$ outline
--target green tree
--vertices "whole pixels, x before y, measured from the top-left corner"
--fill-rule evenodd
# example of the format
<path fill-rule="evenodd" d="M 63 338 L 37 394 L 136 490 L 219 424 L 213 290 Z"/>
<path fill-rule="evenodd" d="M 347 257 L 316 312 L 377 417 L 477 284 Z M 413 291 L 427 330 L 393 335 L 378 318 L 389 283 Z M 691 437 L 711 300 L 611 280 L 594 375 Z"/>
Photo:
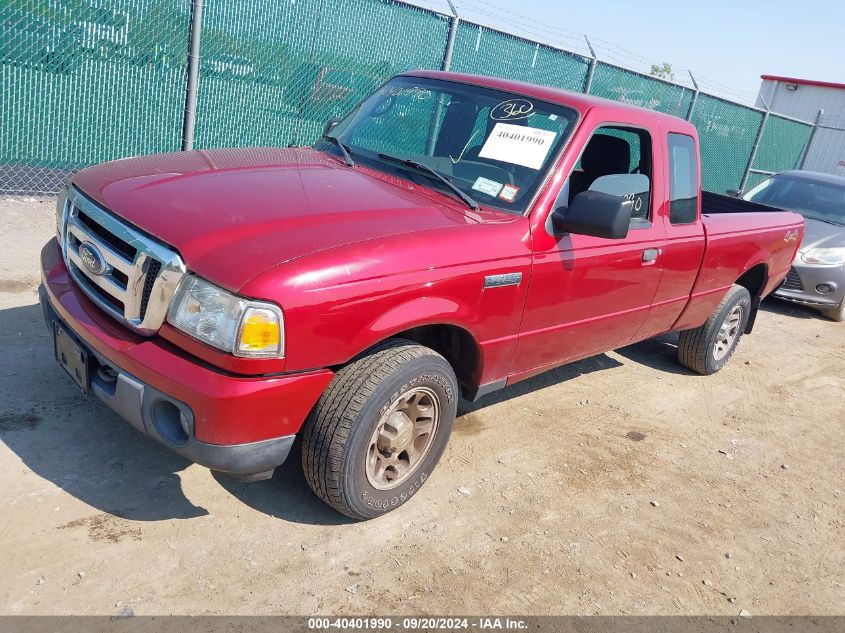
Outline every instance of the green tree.
<path fill-rule="evenodd" d="M 674 73 L 671 64 L 667 62 L 663 62 L 662 64 L 652 64 L 649 74 L 652 76 L 671 81 L 674 80 Z"/>

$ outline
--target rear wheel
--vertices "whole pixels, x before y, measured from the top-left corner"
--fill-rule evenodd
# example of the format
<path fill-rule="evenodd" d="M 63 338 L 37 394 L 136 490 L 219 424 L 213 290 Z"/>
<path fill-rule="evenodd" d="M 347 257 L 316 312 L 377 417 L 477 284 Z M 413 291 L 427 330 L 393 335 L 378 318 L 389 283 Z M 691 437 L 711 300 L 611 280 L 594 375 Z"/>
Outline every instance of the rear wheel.
<path fill-rule="evenodd" d="M 678 346 L 678 358 L 681 363 L 692 370 L 704 375 L 712 374 L 720 370 L 728 361 L 735 351 L 750 316 L 751 298 L 747 289 L 734 284 L 712 315 L 701 327 L 680 332 Z"/>
<path fill-rule="evenodd" d="M 841 322 L 845 321 L 845 299 L 837 307 L 821 310 L 821 313 L 827 318 L 837 322 Z"/>
<path fill-rule="evenodd" d="M 340 512 L 355 519 L 368 519 L 387 513 L 408 501 L 428 478 L 439 460 L 450 435 L 455 416 L 458 396 L 457 380 L 449 363 L 433 350 L 404 339 L 393 339 L 382 344 L 339 370 L 307 420 L 302 437 L 303 468 L 309 485 L 322 500 Z"/>

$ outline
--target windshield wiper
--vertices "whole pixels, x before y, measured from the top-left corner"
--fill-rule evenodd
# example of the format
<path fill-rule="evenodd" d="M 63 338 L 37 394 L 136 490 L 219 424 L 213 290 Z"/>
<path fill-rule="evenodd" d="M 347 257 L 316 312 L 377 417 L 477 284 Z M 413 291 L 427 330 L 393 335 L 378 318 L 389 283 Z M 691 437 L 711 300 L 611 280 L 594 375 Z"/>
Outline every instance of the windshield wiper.
<path fill-rule="evenodd" d="M 424 164 L 413 160 L 400 158 L 381 153 L 376 155 L 381 159 L 401 164 L 431 176 L 445 185 L 473 210 L 479 210 L 479 205 L 475 200 L 458 187 L 449 179 L 432 168 Z"/>
<path fill-rule="evenodd" d="M 347 166 L 351 167 L 355 167 L 355 163 L 350 154 L 348 147 L 341 141 L 337 137 L 323 134 L 322 138 L 330 141 L 334 143 L 340 150 L 343 156 L 344 161 Z"/>

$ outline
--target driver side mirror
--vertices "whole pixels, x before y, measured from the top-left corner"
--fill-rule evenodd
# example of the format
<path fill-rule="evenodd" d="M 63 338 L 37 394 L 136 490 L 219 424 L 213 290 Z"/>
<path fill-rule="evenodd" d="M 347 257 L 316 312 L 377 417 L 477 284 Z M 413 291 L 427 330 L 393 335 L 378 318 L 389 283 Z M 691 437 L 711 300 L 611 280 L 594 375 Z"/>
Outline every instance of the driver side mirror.
<path fill-rule="evenodd" d="M 330 134 L 337 126 L 342 120 L 340 117 L 331 117 L 326 123 L 324 127 L 323 134 L 325 136 L 329 136 Z"/>
<path fill-rule="evenodd" d="M 552 220 L 556 233 L 572 233 L 610 239 L 623 239 L 627 237 L 634 205 L 634 200 L 598 191 L 588 190 L 576 195 L 568 208 L 562 207 L 553 211 Z"/>
<path fill-rule="evenodd" d="M 627 236 L 633 214 L 647 215 L 650 186 L 649 178 L 642 174 L 612 174 L 596 178 L 586 191 L 579 192 L 571 202 L 568 208 L 562 207 L 555 210 L 552 214 L 552 223 L 556 233 L 574 233 L 609 239 L 623 239 Z"/>
<path fill-rule="evenodd" d="M 738 198 L 742 193 L 743 192 L 739 189 L 729 189 L 726 191 L 726 195 L 733 198 Z"/>

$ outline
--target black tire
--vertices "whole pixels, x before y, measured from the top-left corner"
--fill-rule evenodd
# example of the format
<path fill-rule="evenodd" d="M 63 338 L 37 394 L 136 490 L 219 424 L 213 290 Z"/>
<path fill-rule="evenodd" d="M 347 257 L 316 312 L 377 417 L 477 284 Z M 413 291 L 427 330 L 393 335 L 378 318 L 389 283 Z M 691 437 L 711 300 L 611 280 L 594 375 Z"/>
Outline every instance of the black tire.
<path fill-rule="evenodd" d="M 701 327 L 680 332 L 678 346 L 678 358 L 681 364 L 702 375 L 710 375 L 720 370 L 732 357 L 744 331 L 751 311 L 751 298 L 747 289 L 738 285 L 733 285 L 714 312 Z M 724 323 L 738 306 L 741 310 L 740 317 L 736 334 L 728 346 L 718 353 L 716 349 L 717 338 Z"/>
<path fill-rule="evenodd" d="M 433 350 L 404 339 L 392 339 L 380 344 L 340 369 L 315 406 L 304 426 L 302 436 L 302 461 L 305 477 L 313 491 L 325 502 L 338 511 L 354 519 L 370 519 L 384 514 L 404 504 L 418 491 L 436 466 L 450 436 L 455 417 L 459 391 L 454 371 L 447 361 Z M 391 404 L 410 389 L 426 389 L 436 397 L 439 414 L 438 421 L 427 449 L 405 481 L 393 488 L 385 490 L 374 487 L 368 477 L 366 463 L 373 435 Z"/>

